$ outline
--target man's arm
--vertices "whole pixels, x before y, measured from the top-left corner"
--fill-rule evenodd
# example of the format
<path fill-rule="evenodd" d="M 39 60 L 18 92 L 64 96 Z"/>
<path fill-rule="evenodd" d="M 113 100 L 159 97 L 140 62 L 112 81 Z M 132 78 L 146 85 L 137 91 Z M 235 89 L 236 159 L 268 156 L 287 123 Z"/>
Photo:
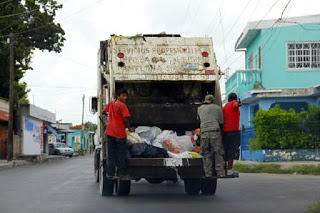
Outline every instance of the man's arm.
<path fill-rule="evenodd" d="M 134 132 L 135 131 L 133 127 L 132 129 L 130 126 L 129 117 L 124 117 L 124 120 L 126 128 L 129 128 L 127 129 L 131 132 Z"/>

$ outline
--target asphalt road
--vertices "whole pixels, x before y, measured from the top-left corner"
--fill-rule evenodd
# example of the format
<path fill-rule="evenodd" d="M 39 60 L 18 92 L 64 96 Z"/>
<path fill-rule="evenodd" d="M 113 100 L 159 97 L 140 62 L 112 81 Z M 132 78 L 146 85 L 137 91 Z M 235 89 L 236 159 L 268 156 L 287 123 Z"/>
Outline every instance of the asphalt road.
<path fill-rule="evenodd" d="M 156 212 L 163 213 L 183 213 L 230 212 L 234 213 L 245 212 L 284 212 L 297 213 L 306 212 L 310 203 L 320 200 L 320 176 L 285 175 L 251 174 L 241 174 L 240 179 L 229 179 L 219 180 L 216 195 L 212 196 L 189 196 L 184 193 L 183 182 L 173 183 L 164 183 L 157 185 L 151 185 L 145 181 L 133 182 L 130 197 L 101 197 L 98 193 L 98 184 L 94 182 L 93 173 L 93 158 L 89 156 L 63 160 L 39 165 L 26 166 L 0 171 L 0 213 L 85 213 L 152 213 Z"/>

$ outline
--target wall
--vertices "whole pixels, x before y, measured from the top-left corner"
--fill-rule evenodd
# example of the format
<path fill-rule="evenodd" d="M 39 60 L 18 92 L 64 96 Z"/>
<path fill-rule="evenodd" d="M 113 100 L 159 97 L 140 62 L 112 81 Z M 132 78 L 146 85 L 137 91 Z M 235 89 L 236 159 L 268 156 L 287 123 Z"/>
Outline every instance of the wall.
<path fill-rule="evenodd" d="M 41 146 L 42 131 L 41 130 L 42 125 L 42 121 L 27 116 L 23 116 L 22 123 L 23 121 L 23 148 L 22 150 L 24 155 L 40 155 L 42 147 Z"/>
<path fill-rule="evenodd" d="M 298 88 L 306 88 L 320 84 L 320 69 L 307 70 L 303 71 L 295 70 L 288 70 L 287 65 L 287 42 L 314 41 L 320 41 L 320 30 L 306 30 L 297 24 L 293 26 L 277 27 L 273 29 L 262 29 L 255 39 L 247 49 L 246 56 L 246 68 L 248 68 L 248 61 L 251 53 L 257 55 L 259 46 L 262 46 L 262 84 L 264 88 L 271 89 Z M 319 25 L 317 22 L 313 24 L 303 24 L 304 28 L 311 29 L 309 28 L 319 29 Z M 256 63 L 253 63 L 255 68 Z"/>

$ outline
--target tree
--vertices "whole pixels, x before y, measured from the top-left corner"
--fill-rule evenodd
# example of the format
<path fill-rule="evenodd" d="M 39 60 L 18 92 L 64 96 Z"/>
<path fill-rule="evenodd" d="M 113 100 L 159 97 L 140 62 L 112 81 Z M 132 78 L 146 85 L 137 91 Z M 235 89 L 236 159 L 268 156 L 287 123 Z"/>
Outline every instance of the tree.
<path fill-rule="evenodd" d="M 95 132 L 97 128 L 97 125 L 89 121 L 84 124 L 86 130 Z"/>
<path fill-rule="evenodd" d="M 14 53 L 15 57 L 15 62 L 14 95 L 16 104 L 29 102 L 27 100 L 27 94 L 29 91 L 25 82 L 20 82 L 20 79 L 24 76 L 25 72 L 33 69 L 30 65 L 33 53 L 35 49 L 51 51 L 59 53 L 65 40 L 64 37 L 65 33 L 60 24 L 54 22 L 56 15 L 56 11 L 63 7 L 54 0 L 7 0 L 0 3 L 0 85 L 0 97 L 9 98 L 9 44 L 6 42 L 11 32 L 14 36 L 14 41 L 15 49 Z"/>

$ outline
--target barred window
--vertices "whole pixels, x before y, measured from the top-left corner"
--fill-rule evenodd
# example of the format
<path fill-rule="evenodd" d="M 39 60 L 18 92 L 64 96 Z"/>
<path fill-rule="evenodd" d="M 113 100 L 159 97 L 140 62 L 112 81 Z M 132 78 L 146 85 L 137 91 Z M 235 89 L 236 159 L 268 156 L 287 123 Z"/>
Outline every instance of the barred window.
<path fill-rule="evenodd" d="M 288 68 L 291 69 L 320 69 L 320 42 L 305 42 L 301 43 L 289 43 L 287 44 L 288 58 Z"/>

